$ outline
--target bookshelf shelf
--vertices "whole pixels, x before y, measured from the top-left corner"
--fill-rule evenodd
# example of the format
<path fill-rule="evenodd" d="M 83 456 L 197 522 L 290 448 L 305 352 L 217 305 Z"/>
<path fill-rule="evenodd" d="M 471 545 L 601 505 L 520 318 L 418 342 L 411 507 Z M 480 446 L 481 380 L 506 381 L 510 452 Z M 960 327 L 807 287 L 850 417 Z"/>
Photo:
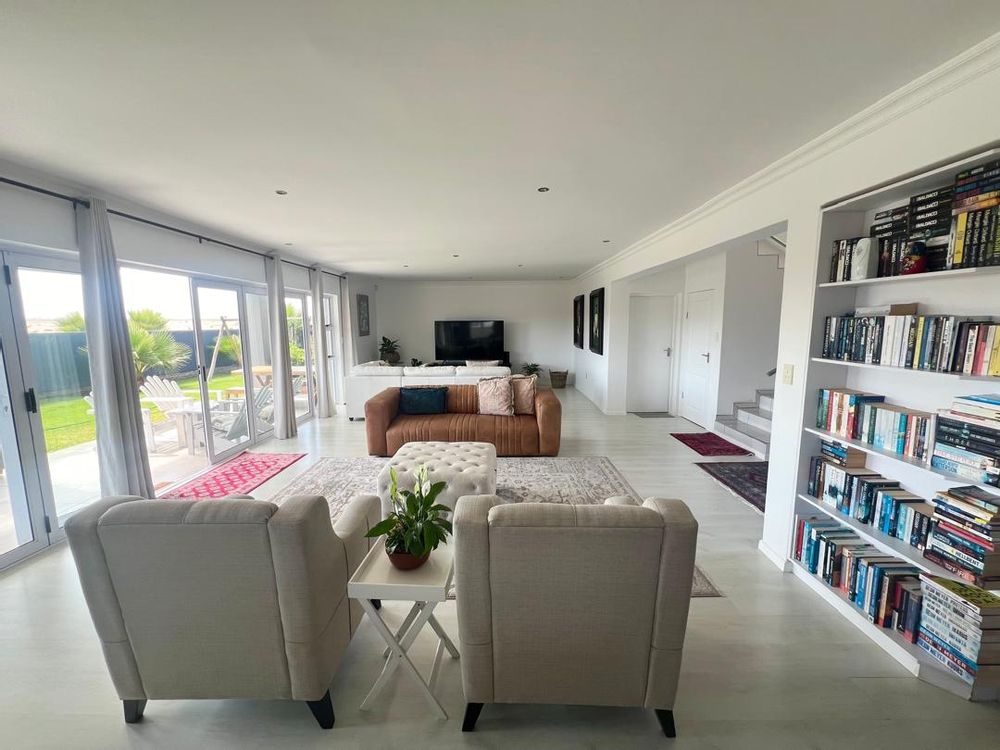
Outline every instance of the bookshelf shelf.
<path fill-rule="evenodd" d="M 962 373 L 945 372 L 934 370 L 927 370 L 871 364 L 817 357 L 812 357 L 811 361 L 816 363 L 872 370 L 881 371 L 913 373 L 949 378 L 960 380 L 1000 382 L 1000 378 L 996 376 L 980 375 L 970 375 Z"/>
<path fill-rule="evenodd" d="M 818 283 L 818 288 L 842 288 L 905 283 L 913 281 L 928 281 L 932 280 L 939 281 L 964 277 L 1000 273 L 1000 266 L 982 266 L 978 267 L 955 269 L 950 270 L 907 275 L 880 277 L 851 281 L 825 282 Z"/>
<path fill-rule="evenodd" d="M 812 297 L 810 351 L 821 353 L 825 342 L 827 317 L 842 317 L 859 308 L 875 309 L 917 303 L 919 315 L 956 315 L 972 321 L 1000 320 L 1000 296 L 996 291 L 1000 264 L 830 283 L 829 274 L 849 238 L 871 237 L 871 225 L 882 220 L 883 237 L 896 229 L 897 207 L 915 205 L 911 198 L 955 184 L 956 173 L 998 160 L 1000 150 L 986 150 L 931 166 L 887 184 L 876 185 L 822 207 L 819 246 Z M 813 356 L 806 363 L 803 386 L 807 395 L 801 425 L 798 462 L 797 487 L 805 489 L 810 478 L 810 458 L 819 454 L 818 438 L 865 453 L 871 467 L 923 499 L 954 485 L 975 485 L 1000 496 L 1000 488 L 931 467 L 930 460 L 912 458 L 816 428 L 819 403 L 814 397 L 823 388 L 883 394 L 889 404 L 933 415 L 950 407 L 955 397 L 1000 391 L 1000 378 L 850 362 Z M 808 572 L 794 557 L 790 534 L 786 556 L 793 574 L 909 671 L 928 682 L 967 699 L 1000 700 L 1000 687 L 970 686 L 937 664 L 933 658 L 894 630 L 877 627 L 844 594 Z M 793 516 L 827 517 L 879 551 L 933 575 L 956 579 L 955 575 L 924 557 L 920 550 L 822 504 L 820 499 L 794 492 L 790 505 Z M 973 246 L 977 254 L 982 250 L 980 237 Z"/>
<path fill-rule="evenodd" d="M 1000 492 L 1000 488 L 981 482 L 976 482 L 956 474 L 931 467 L 928 462 L 875 447 L 863 442 L 845 438 L 835 434 L 815 428 L 807 427 L 803 431 L 821 438 L 854 448 L 867 454 L 886 458 L 926 472 L 951 482 L 967 485 L 974 485 L 995 492 Z"/>
<path fill-rule="evenodd" d="M 791 560 L 791 567 L 793 574 L 836 610 L 849 622 L 855 626 L 911 673 L 932 684 L 966 700 L 996 700 L 1000 695 L 1000 690 L 993 688 L 972 687 L 938 666 L 916 645 L 908 642 L 895 630 L 880 627 L 868 620 L 866 615 L 853 604 L 845 593 L 828 585 L 821 579 L 813 575 L 797 561 Z"/>
<path fill-rule="evenodd" d="M 864 540 L 887 554 L 897 557 L 932 575 L 958 579 L 958 577 L 946 569 L 923 557 L 921 552 L 904 541 L 887 535 L 878 531 L 872 527 L 842 513 L 805 494 L 799 494 L 798 498 L 844 526 L 848 527 Z"/>

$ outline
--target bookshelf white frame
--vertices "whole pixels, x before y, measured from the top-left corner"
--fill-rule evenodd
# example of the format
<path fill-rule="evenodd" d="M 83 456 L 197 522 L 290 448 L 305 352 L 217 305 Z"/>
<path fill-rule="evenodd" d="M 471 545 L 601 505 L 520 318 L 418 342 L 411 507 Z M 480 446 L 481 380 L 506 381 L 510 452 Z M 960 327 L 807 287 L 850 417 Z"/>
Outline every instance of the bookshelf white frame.
<path fill-rule="evenodd" d="M 1000 266 L 962 269 L 903 276 L 840 282 L 828 282 L 834 240 L 865 235 L 876 211 L 904 203 L 909 197 L 951 183 L 956 172 L 1000 157 L 1000 150 L 993 149 L 921 172 L 828 205 L 823 210 L 812 315 L 811 356 L 805 372 L 806 401 L 801 435 L 795 515 L 831 518 L 874 547 L 931 574 L 955 578 L 953 574 L 923 557 L 922 551 L 843 514 L 807 494 L 810 458 L 820 454 L 820 440 L 828 440 L 867 453 L 869 467 L 889 478 L 898 480 L 904 488 L 929 500 L 939 490 L 960 484 L 976 484 L 1000 494 L 1000 488 L 973 482 L 930 466 L 930 459 L 917 459 L 842 437 L 816 427 L 818 393 L 821 388 L 855 388 L 885 395 L 887 402 L 933 413 L 949 406 L 954 395 L 1000 391 L 1000 378 L 894 367 L 829 359 L 821 357 L 826 316 L 840 316 L 859 307 L 917 301 L 921 314 L 991 315 L 1000 319 L 1000 296 L 994 291 Z M 793 573 L 910 672 L 961 697 L 982 700 L 1000 700 L 1000 689 L 971 688 L 894 630 L 878 627 L 841 592 L 811 574 L 794 557 L 794 538 L 789 538 L 787 556 Z M 902 373 L 920 373 L 915 378 Z"/>

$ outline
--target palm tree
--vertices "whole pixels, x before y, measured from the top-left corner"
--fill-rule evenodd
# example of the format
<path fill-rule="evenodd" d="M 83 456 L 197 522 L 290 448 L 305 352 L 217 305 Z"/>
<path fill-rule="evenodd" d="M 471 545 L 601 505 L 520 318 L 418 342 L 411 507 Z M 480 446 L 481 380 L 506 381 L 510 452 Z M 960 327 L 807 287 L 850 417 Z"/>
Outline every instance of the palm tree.
<path fill-rule="evenodd" d="M 73 312 L 59 318 L 55 321 L 60 332 L 81 332 L 85 331 L 85 322 L 82 314 L 78 312 Z"/>
<path fill-rule="evenodd" d="M 148 331 L 164 331 L 167 327 L 167 319 L 161 314 L 151 309 L 141 309 L 128 312 L 129 321 Z"/>
<path fill-rule="evenodd" d="M 189 347 L 176 341 L 170 333 L 164 330 L 148 330 L 135 320 L 129 319 L 129 333 L 131 344 L 134 370 L 137 382 L 142 383 L 149 370 L 158 369 L 168 373 L 176 371 L 187 359 L 190 353 Z"/>

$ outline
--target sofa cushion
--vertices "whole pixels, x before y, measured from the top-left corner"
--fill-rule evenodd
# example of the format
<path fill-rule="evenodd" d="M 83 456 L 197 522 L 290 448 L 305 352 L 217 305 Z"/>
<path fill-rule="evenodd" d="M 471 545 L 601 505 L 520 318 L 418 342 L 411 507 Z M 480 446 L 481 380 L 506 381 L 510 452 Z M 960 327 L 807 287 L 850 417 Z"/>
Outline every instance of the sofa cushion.
<path fill-rule="evenodd" d="M 512 379 L 514 402 L 514 414 L 535 414 L 535 398 L 537 387 L 537 375 L 526 376 L 522 375 L 514 375 Z"/>
<path fill-rule="evenodd" d="M 450 377 L 455 375 L 455 367 L 451 366 L 433 366 L 423 365 L 414 367 L 410 366 L 403 367 L 403 375 L 408 376 L 433 377 Z"/>
<path fill-rule="evenodd" d="M 404 367 L 373 364 L 360 364 L 352 367 L 350 373 L 352 376 L 376 376 L 380 377 L 399 376 L 403 375 Z"/>
<path fill-rule="evenodd" d="M 511 372 L 510 368 L 502 366 L 478 366 L 474 367 L 466 366 L 457 366 L 455 370 L 458 377 L 483 376 L 493 377 L 502 376 L 509 376 Z"/>
<path fill-rule="evenodd" d="M 496 378 L 487 378 L 478 382 L 479 413 L 484 415 L 513 416 L 514 412 L 514 399 L 512 382 L 510 377 L 500 377 Z"/>
<path fill-rule="evenodd" d="M 466 360 L 465 366 L 474 368 L 479 367 L 500 367 L 500 360 Z"/>
<path fill-rule="evenodd" d="M 499 456 L 526 456 L 539 455 L 539 437 L 537 421 L 532 415 L 522 415 L 505 417 L 499 416 L 458 413 L 449 413 L 441 415 L 398 415 L 386 431 L 387 455 L 394 455 L 406 442 L 429 441 L 445 441 L 449 442 L 470 441 L 493 443 Z"/>
<path fill-rule="evenodd" d="M 447 387 L 404 387 L 400 389 L 399 415 L 437 415 L 444 414 L 446 409 Z"/>

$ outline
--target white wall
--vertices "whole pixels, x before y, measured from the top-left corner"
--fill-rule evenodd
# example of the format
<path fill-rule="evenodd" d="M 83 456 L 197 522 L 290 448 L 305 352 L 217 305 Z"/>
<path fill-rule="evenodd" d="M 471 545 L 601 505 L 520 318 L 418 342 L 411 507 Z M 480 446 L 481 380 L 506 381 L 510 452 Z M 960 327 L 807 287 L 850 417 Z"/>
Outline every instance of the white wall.
<path fill-rule="evenodd" d="M 996 124 L 1000 117 L 1000 38 L 999 34 L 880 101 L 814 141 L 730 189 L 574 281 L 565 298 L 570 299 L 579 290 L 605 286 L 614 291 L 616 281 L 736 238 L 764 231 L 787 222 L 788 244 L 784 274 L 777 363 L 793 365 L 796 374 L 791 384 L 776 383 L 767 502 L 761 549 L 770 559 L 783 566 L 790 534 L 805 399 L 814 397 L 804 389 L 801 376 L 809 357 L 809 338 L 817 269 L 821 205 L 979 149 L 998 140 Z M 584 353 L 576 358 L 588 367 L 587 387 L 577 387 L 603 409 L 613 411 L 616 404 L 609 401 L 608 383 L 615 383 L 614 370 L 623 370 L 625 358 L 593 358 Z M 976 117 L 956 117 L 955 112 L 968 111 L 971 102 L 975 105 Z M 612 325 L 610 339 L 618 329 Z"/>
<path fill-rule="evenodd" d="M 434 320 L 484 319 L 504 321 L 505 345 L 515 369 L 525 362 L 536 362 L 546 369 L 571 369 L 572 329 L 572 300 L 566 302 L 565 282 L 419 282 L 380 280 L 378 287 L 378 335 L 399 340 L 404 364 L 414 357 L 426 362 L 434 359 Z"/>
<path fill-rule="evenodd" d="M 735 245 L 726 252 L 726 270 L 718 394 L 716 414 L 731 414 L 734 402 L 754 400 L 757 389 L 771 389 L 775 379 L 765 374 L 776 367 L 783 273 L 778 267 L 778 256 L 757 256 L 755 243 Z"/>
<path fill-rule="evenodd" d="M 378 314 L 377 292 L 379 285 L 374 277 L 352 274 L 347 277 L 346 285 L 347 291 L 347 306 L 349 321 L 349 355 L 353 358 L 347 363 L 348 367 L 354 364 L 376 360 L 379 356 Z M 370 334 L 366 336 L 359 336 L 357 298 L 358 294 L 364 294 L 368 296 L 370 322 L 369 327 Z"/>

